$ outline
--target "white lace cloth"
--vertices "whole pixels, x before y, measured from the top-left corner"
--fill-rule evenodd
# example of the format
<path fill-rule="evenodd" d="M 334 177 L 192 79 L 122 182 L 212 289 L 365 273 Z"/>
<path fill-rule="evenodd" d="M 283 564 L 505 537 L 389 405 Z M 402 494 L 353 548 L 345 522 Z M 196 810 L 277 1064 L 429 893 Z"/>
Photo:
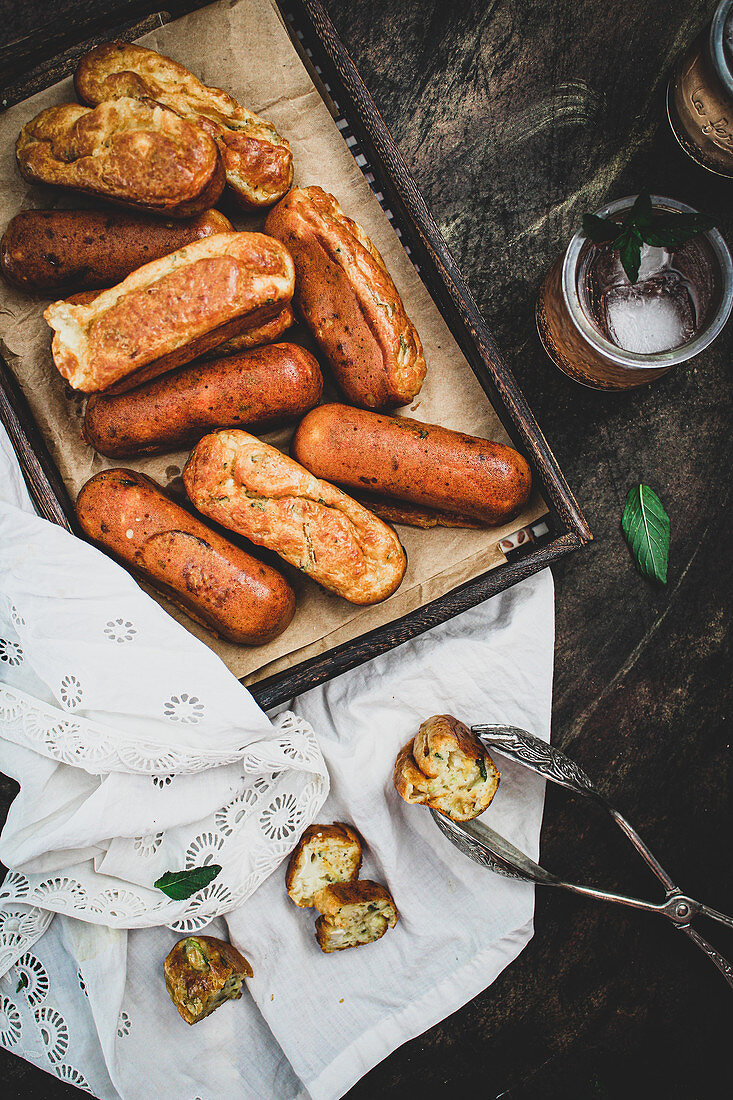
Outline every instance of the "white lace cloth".
<path fill-rule="evenodd" d="M 0 890 L 0 1044 L 83 1090 L 111 1100 L 144 1100 L 167 1093 L 179 1100 L 285 1100 L 335 1099 L 390 1051 L 459 1007 L 491 982 L 532 936 L 533 888 L 491 875 L 452 848 L 423 809 L 402 804 L 390 783 L 394 755 L 425 715 L 449 710 L 468 720 L 508 721 L 548 738 L 552 671 L 552 582 L 548 571 L 420 638 L 304 696 L 271 722 L 213 654 L 169 617 L 110 559 L 34 515 L 7 438 L 0 428 L 0 769 L 21 783 L 0 839 L 0 859 L 12 868 Z M 369 842 L 362 875 L 390 884 L 402 916 L 397 926 L 375 946 L 326 957 L 315 944 L 312 911 L 296 909 L 286 898 L 280 864 L 307 823 L 314 819 L 353 821 Z M 181 933 L 206 927 L 209 934 L 229 935 L 253 962 L 255 974 L 244 997 L 191 1030 L 176 1015 L 162 982 L 162 960 Z M 540 781 L 500 760 L 502 784 L 489 813 L 496 828 L 536 855 L 543 801 Z M 214 882 L 185 902 L 170 901 L 151 885 L 164 870 L 220 863 Z"/>

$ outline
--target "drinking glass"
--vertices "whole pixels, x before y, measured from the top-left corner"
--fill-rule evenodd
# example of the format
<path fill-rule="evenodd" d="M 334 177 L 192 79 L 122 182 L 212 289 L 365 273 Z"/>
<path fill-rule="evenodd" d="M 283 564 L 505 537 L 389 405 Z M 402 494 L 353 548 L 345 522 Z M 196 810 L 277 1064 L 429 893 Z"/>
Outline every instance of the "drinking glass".
<path fill-rule="evenodd" d="M 718 335 L 729 316 L 733 302 L 733 266 L 729 250 L 718 230 L 704 232 L 670 253 L 644 248 L 639 282 L 633 288 L 619 267 L 607 285 L 596 285 L 594 250 L 600 247 L 610 254 L 610 246 L 597 246 L 580 231 L 571 240 L 564 254 L 553 264 L 541 288 L 536 309 L 537 328 L 544 347 L 556 366 L 570 377 L 588 387 L 609 390 L 620 390 L 645 384 L 700 353 Z M 685 275 L 678 280 L 689 289 L 690 332 L 681 328 L 677 345 L 653 350 L 629 350 L 611 339 L 612 322 L 624 336 L 636 325 L 632 342 L 639 348 L 654 345 L 657 334 L 644 328 L 661 317 L 665 324 L 674 322 L 675 300 L 658 305 L 668 283 L 672 286 L 676 263 Z M 652 196 L 652 210 L 665 213 L 696 213 L 690 206 L 666 197 Z M 620 220 L 636 199 L 633 195 L 611 203 L 596 211 L 597 216 Z M 644 273 L 645 257 L 664 253 L 666 266 L 647 278 Z M 658 307 L 653 313 L 646 310 L 645 289 L 648 285 Z"/>

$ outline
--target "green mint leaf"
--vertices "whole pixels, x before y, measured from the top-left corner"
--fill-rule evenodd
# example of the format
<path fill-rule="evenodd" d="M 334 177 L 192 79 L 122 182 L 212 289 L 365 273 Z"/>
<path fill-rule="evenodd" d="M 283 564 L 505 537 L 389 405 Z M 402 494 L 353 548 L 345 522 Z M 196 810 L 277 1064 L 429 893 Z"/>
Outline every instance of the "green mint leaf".
<path fill-rule="evenodd" d="M 168 871 L 155 881 L 154 886 L 160 890 L 173 900 L 184 900 L 205 887 L 219 874 L 222 869 L 220 865 L 210 864 L 205 866 L 178 871 Z"/>
<path fill-rule="evenodd" d="M 715 220 L 707 215 L 699 214 L 680 214 L 678 215 L 666 215 L 654 218 L 649 226 L 642 227 L 640 231 L 644 241 L 652 246 L 672 248 L 678 247 L 699 234 L 715 227 Z"/>
<path fill-rule="evenodd" d="M 23 973 L 20 977 L 15 990 L 16 993 L 20 992 L 23 988 L 27 988 L 29 985 L 29 983 L 27 975 Z"/>
<path fill-rule="evenodd" d="M 707 215 L 696 213 L 654 213 L 648 189 L 641 189 L 620 227 L 615 221 L 592 214 L 583 214 L 583 232 L 587 238 L 598 244 L 611 241 L 611 248 L 619 250 L 621 262 L 631 283 L 637 283 L 642 243 L 657 247 L 676 248 L 700 233 L 705 232 L 715 227 L 715 220 Z"/>
<path fill-rule="evenodd" d="M 608 219 L 599 217 L 593 214 L 584 214 L 582 221 L 584 235 L 588 238 L 596 243 L 601 243 L 615 239 L 618 235 L 619 227 L 618 223 Z"/>
<path fill-rule="evenodd" d="M 485 761 L 483 757 L 478 760 L 478 766 L 481 777 L 484 782 L 487 778 L 487 771 Z"/>
<path fill-rule="evenodd" d="M 624 222 L 625 225 L 632 226 L 639 228 L 648 225 L 652 219 L 652 204 L 650 194 L 647 189 L 642 189 L 639 193 Z"/>
<path fill-rule="evenodd" d="M 666 585 L 670 537 L 670 523 L 668 515 L 655 492 L 649 487 L 640 483 L 628 492 L 621 523 L 624 535 L 640 572 L 646 576 Z"/>
<path fill-rule="evenodd" d="M 611 246 L 618 249 L 621 263 L 631 284 L 635 284 L 638 279 L 641 257 L 642 239 L 638 229 L 632 226 L 624 228 Z"/>

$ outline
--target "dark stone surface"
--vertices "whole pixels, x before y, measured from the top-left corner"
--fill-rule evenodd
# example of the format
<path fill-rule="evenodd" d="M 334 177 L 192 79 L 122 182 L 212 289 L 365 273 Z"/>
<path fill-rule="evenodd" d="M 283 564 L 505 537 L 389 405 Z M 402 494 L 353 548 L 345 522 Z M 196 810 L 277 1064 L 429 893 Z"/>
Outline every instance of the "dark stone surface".
<path fill-rule="evenodd" d="M 645 186 L 716 214 L 729 233 L 733 185 L 706 174 L 679 151 L 665 123 L 664 92 L 671 63 L 716 6 L 699 0 L 641 0 L 632 6 L 588 0 L 550 4 L 531 0 L 421 0 L 327 0 L 327 8 L 455 253 L 588 518 L 596 541 L 555 568 L 557 623 L 554 741 L 577 758 L 630 818 L 683 888 L 723 911 L 733 912 L 730 745 L 727 725 L 731 677 L 730 624 L 731 327 L 699 359 L 646 388 L 615 396 L 584 390 L 558 373 L 541 350 L 533 319 L 537 289 L 552 259 L 575 230 L 582 212 Z M 716 1094 L 727 1070 L 733 999 L 720 975 L 691 943 L 658 918 L 589 902 L 552 890 L 538 890 L 534 940 L 490 988 L 450 1018 L 393 1054 L 349 1093 L 353 1100 L 398 1096 L 411 1087 L 428 1100 L 461 1086 L 476 1095 L 522 1100 L 624 1096 L 704 1098 Z M 605 818 L 554 789 L 548 795 L 542 839 L 543 864 L 577 878 L 657 898 L 654 881 Z M 627 489 L 640 478 L 656 488 L 673 522 L 669 582 L 663 590 L 637 576 L 620 534 L 619 521 Z M 95 9 L 93 5 L 63 0 L 26 5 L 0 0 L 6 42 L 46 20 Z M 6 1096 L 67 1097 L 72 1091 L 8 1055 L 0 1054 Z M 699 924 L 725 955 L 733 956 L 733 936 L 723 928 Z M 131 5 L 107 3 L 104 9 L 127 13 Z"/>

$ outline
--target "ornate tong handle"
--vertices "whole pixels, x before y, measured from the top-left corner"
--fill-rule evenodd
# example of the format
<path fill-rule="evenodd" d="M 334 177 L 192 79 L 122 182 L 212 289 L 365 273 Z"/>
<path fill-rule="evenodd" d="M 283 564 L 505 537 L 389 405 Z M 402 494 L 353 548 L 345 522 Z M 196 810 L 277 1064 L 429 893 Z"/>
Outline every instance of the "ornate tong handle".
<path fill-rule="evenodd" d="M 596 801 L 605 808 L 667 890 L 666 901 L 656 910 L 670 918 L 713 962 L 733 989 L 733 966 L 713 946 L 691 927 L 690 922 L 695 916 L 702 914 L 733 929 L 733 918 L 709 907 L 683 894 L 630 824 L 606 799 L 581 767 L 555 747 L 517 727 L 497 725 L 472 726 L 472 731 L 489 747 L 524 765 L 549 780 Z M 586 888 L 563 884 L 578 893 L 589 893 L 601 899 L 604 892 L 593 892 Z M 627 904 L 634 904 L 633 900 L 605 894 L 606 900 L 617 900 Z M 640 908 L 654 908 L 648 904 L 636 904 Z"/>
<path fill-rule="evenodd" d="M 477 725 L 470 728 L 487 744 L 503 754 L 524 764 L 544 777 L 580 794 L 598 795 L 595 785 L 581 767 L 553 746 L 517 727 L 500 725 Z"/>
<path fill-rule="evenodd" d="M 523 730 L 513 726 L 491 725 L 472 726 L 472 732 L 478 735 L 484 744 L 515 760 L 549 780 L 585 797 L 590 797 L 608 812 L 669 893 L 679 892 L 676 885 L 632 826 L 605 798 L 582 768 L 558 749 Z"/>

